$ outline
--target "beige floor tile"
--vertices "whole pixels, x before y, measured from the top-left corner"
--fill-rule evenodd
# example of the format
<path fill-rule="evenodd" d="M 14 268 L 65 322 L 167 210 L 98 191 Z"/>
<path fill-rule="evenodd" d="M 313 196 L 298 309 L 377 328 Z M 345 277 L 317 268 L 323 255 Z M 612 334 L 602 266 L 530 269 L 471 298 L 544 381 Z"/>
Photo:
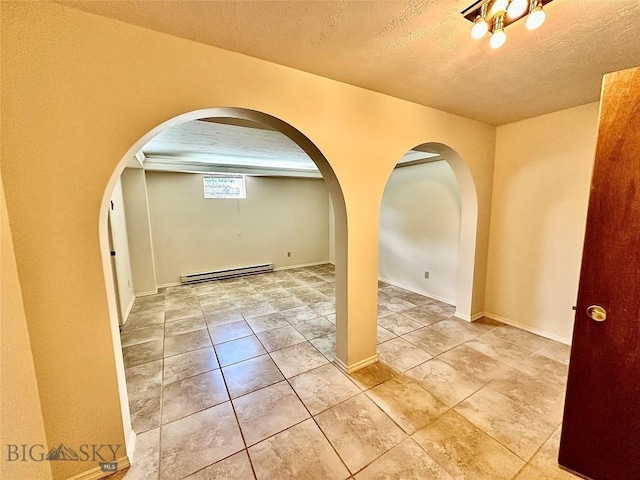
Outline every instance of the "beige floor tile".
<path fill-rule="evenodd" d="M 308 342 L 304 342 L 296 345 L 269 353 L 276 364 L 286 378 L 290 378 L 328 363 L 328 360 L 312 345 Z"/>
<path fill-rule="evenodd" d="M 484 386 L 484 383 L 465 373 L 458 370 L 437 358 L 435 358 L 405 372 L 404 375 L 414 379 L 424 388 L 445 404 L 451 407 L 463 400 Z"/>
<path fill-rule="evenodd" d="M 401 337 L 425 351 L 431 355 L 436 356 L 459 345 L 460 341 L 441 334 L 427 327 L 425 327 L 409 333 Z"/>
<path fill-rule="evenodd" d="M 397 297 L 391 297 L 379 303 L 383 305 L 388 309 L 394 312 L 399 312 L 411 309 L 418 306 L 401 298 Z"/>
<path fill-rule="evenodd" d="M 125 374 L 129 399 L 133 399 L 147 396 L 151 392 L 158 390 L 162 384 L 162 374 L 163 364 L 162 360 L 159 360 L 125 369 Z"/>
<path fill-rule="evenodd" d="M 240 321 L 236 322 L 230 323 L 213 327 L 209 327 L 209 332 L 214 345 L 230 341 L 253 334 L 253 332 L 245 321 Z"/>
<path fill-rule="evenodd" d="M 535 353 L 545 356 L 563 364 L 568 365 L 570 357 L 571 347 L 555 341 L 550 341 Z"/>
<path fill-rule="evenodd" d="M 230 401 L 216 406 L 162 426 L 161 435 L 160 480 L 173 480 L 184 477 L 233 454 L 242 450 L 244 446 L 238 425 Z"/>
<path fill-rule="evenodd" d="M 335 344 L 336 340 L 335 333 L 331 333 L 331 334 L 323 336 L 310 340 L 310 343 L 323 354 L 328 361 L 333 362 L 335 358 Z"/>
<path fill-rule="evenodd" d="M 430 328 L 446 336 L 463 342 L 474 338 L 487 332 L 488 329 L 475 324 L 454 318 L 450 318 L 429 325 Z"/>
<path fill-rule="evenodd" d="M 280 312 L 288 321 L 295 320 L 299 320 L 303 321 L 318 317 L 319 315 L 309 307 L 305 305 L 305 306 L 296 307 L 288 310 L 284 310 Z"/>
<path fill-rule="evenodd" d="M 392 313 L 378 319 L 378 324 L 386 329 L 396 335 L 403 335 L 412 331 L 422 328 L 421 324 L 397 313 Z"/>
<path fill-rule="evenodd" d="M 412 438 L 436 461 L 455 478 L 462 478 L 482 480 L 509 480 L 518 472 L 525 462 L 511 452 L 465 418 L 451 410 L 439 418 L 414 434 Z"/>
<path fill-rule="evenodd" d="M 319 315 L 323 316 L 335 313 L 335 302 L 332 300 L 324 300 L 322 301 L 312 302 L 309 306 Z"/>
<path fill-rule="evenodd" d="M 511 369 L 490 382 L 487 386 L 492 389 L 506 396 L 512 400 L 526 407 L 534 413 L 543 417 L 553 423 L 559 425 L 562 420 L 565 393 L 564 389 L 545 381 L 539 377 L 533 377 L 516 369 Z"/>
<path fill-rule="evenodd" d="M 207 330 L 199 330 L 191 332 L 167 338 L 165 338 L 164 353 L 165 358 L 168 357 L 211 346 L 211 340 Z"/>
<path fill-rule="evenodd" d="M 158 338 L 158 339 L 138 344 L 128 346 L 122 348 L 125 368 L 128 368 L 164 358 L 163 357 L 163 349 L 164 343 L 162 338 Z"/>
<path fill-rule="evenodd" d="M 195 317 L 172 321 L 165 323 L 165 337 L 174 336 L 194 331 L 206 329 L 206 325 L 203 316 L 199 316 Z"/>
<path fill-rule="evenodd" d="M 122 347 L 126 347 L 156 340 L 164 338 L 164 325 L 155 325 L 155 326 L 124 331 L 121 334 L 121 343 Z"/>
<path fill-rule="evenodd" d="M 156 312 L 147 311 L 142 309 L 138 309 L 138 313 L 134 313 L 132 309 L 122 330 L 125 331 L 141 328 L 145 328 L 158 325 L 164 325 L 164 308 L 160 311 Z"/>
<path fill-rule="evenodd" d="M 426 425 L 447 411 L 448 407 L 410 378 L 403 375 L 399 375 L 367 391 L 366 394 L 409 435 Z"/>
<path fill-rule="evenodd" d="M 356 480 L 447 480 L 454 478 L 445 470 L 428 454 L 410 438 L 408 438 L 373 462 L 355 476 Z"/>
<path fill-rule="evenodd" d="M 204 318 L 206 323 L 209 328 L 236 322 L 243 321 L 244 318 L 239 311 L 235 310 L 224 310 L 220 311 L 216 311 L 212 313 L 206 314 Z"/>
<path fill-rule="evenodd" d="M 378 362 L 350 374 L 349 376 L 353 382 L 363 390 L 369 389 L 390 379 L 397 375 L 396 371 L 388 365 L 382 362 Z"/>
<path fill-rule="evenodd" d="M 485 387 L 455 407 L 455 411 L 464 416 L 523 459 L 529 460 L 554 431 L 556 425 L 503 395 Z"/>
<path fill-rule="evenodd" d="M 292 309 L 297 307 L 304 306 L 304 304 L 301 300 L 294 296 L 288 296 L 283 297 L 270 300 L 270 303 L 279 311 Z"/>
<path fill-rule="evenodd" d="M 289 379 L 289 381 L 295 391 L 312 415 L 314 415 L 360 393 L 360 389 L 332 364 L 327 364 L 320 367 Z"/>
<path fill-rule="evenodd" d="M 321 413 L 315 417 L 318 424 L 352 473 L 356 472 L 404 440 L 406 436 L 398 426 L 364 394 L 360 394 Z"/>
<path fill-rule="evenodd" d="M 284 479 L 325 480 L 343 480 L 349 477 L 349 472 L 313 420 L 309 419 L 249 448 L 249 453 L 258 480 Z"/>
<path fill-rule="evenodd" d="M 319 317 L 307 320 L 302 320 L 292 319 L 288 322 L 295 328 L 308 340 L 335 333 L 336 328 L 334 324 L 322 317 Z"/>
<path fill-rule="evenodd" d="M 545 479 L 554 480 L 568 480 L 577 479 L 577 476 L 562 469 L 558 464 L 558 456 L 561 430 L 558 428 L 530 461 L 531 465 L 543 473 Z"/>
<path fill-rule="evenodd" d="M 424 326 L 427 326 L 440 321 L 444 320 L 446 317 L 438 314 L 424 307 L 420 307 L 412 309 L 405 310 L 400 313 L 401 315 L 410 319 Z"/>
<path fill-rule="evenodd" d="M 225 366 L 265 354 L 267 353 L 255 335 L 251 335 L 239 339 L 215 345 L 215 350 L 217 354 L 220 365 Z"/>
<path fill-rule="evenodd" d="M 240 313 L 234 302 L 230 298 L 226 300 L 221 300 L 214 302 L 201 301 L 201 307 L 202 313 L 205 317 L 216 314 L 222 312 L 227 312 Z"/>
<path fill-rule="evenodd" d="M 269 355 L 264 355 L 259 357 L 254 358 L 225 367 L 222 370 L 231 398 L 235 398 L 284 380 L 283 376 L 278 368 Z"/>
<path fill-rule="evenodd" d="M 378 324 L 377 329 L 377 344 L 380 344 L 393 339 L 397 338 L 397 335 L 394 334 Z"/>
<path fill-rule="evenodd" d="M 309 414 L 287 382 L 281 382 L 240 397 L 233 400 L 236 414 L 248 447 L 294 425 L 309 417 Z"/>
<path fill-rule="evenodd" d="M 161 396 L 160 391 L 155 395 L 135 400 L 129 399 L 130 413 L 132 425 L 132 429 L 137 433 L 142 433 L 158 427 L 161 425 Z"/>
<path fill-rule="evenodd" d="M 469 347 L 509 365 L 513 365 L 519 362 L 526 357 L 530 355 L 530 352 L 514 343 L 505 340 L 499 337 L 486 335 L 483 335 L 465 343 Z"/>
<path fill-rule="evenodd" d="M 285 318 L 278 313 L 268 314 L 247 319 L 247 322 L 255 334 L 260 333 L 266 331 L 288 326 L 289 324 Z"/>
<path fill-rule="evenodd" d="M 131 466 L 122 478 L 129 480 L 157 480 L 159 469 L 160 445 L 160 428 L 156 428 L 136 435 L 134 460 Z M 107 477 L 111 480 L 113 478 Z"/>
<path fill-rule="evenodd" d="M 418 306 L 427 305 L 433 303 L 435 299 L 429 298 L 429 297 L 412 292 L 407 292 L 409 293 L 404 293 L 397 297 Z"/>
<path fill-rule="evenodd" d="M 544 474 L 534 467 L 528 464 L 517 474 L 514 480 L 547 480 Z"/>
<path fill-rule="evenodd" d="M 168 322 L 181 319 L 199 316 L 203 316 L 203 312 L 201 307 L 197 300 L 193 300 L 188 302 L 177 303 L 172 306 L 168 306 L 165 312 L 165 321 Z"/>
<path fill-rule="evenodd" d="M 276 313 L 279 312 L 277 308 L 271 304 L 266 302 L 251 306 L 242 307 L 238 308 L 245 319 Z"/>
<path fill-rule="evenodd" d="M 163 381 L 165 385 L 182 379 L 219 368 L 215 353 L 213 347 L 208 347 L 169 357 L 164 360 L 164 372 Z"/>
<path fill-rule="evenodd" d="M 378 357 L 380 361 L 388 365 L 397 371 L 402 372 L 414 367 L 430 359 L 431 355 L 402 338 L 397 338 L 378 345 Z"/>
<path fill-rule="evenodd" d="M 181 418 L 206 409 L 229 400 L 226 387 L 220 370 L 214 370 L 212 371 L 189 377 L 164 386 L 162 399 L 163 403 L 162 412 L 162 423 L 165 424 Z"/>
<path fill-rule="evenodd" d="M 546 356 L 535 353 L 517 364 L 514 367 L 532 376 L 538 377 L 558 387 L 564 388 L 567 380 L 568 367 L 567 365 L 556 361 Z"/>
<path fill-rule="evenodd" d="M 254 480 L 255 478 L 246 450 L 244 450 L 201 470 L 185 478 L 185 480 Z"/>
<path fill-rule="evenodd" d="M 489 335 L 498 337 L 516 344 L 523 348 L 533 352 L 545 346 L 550 341 L 544 338 L 508 325 L 501 324 L 486 334 Z"/>
<path fill-rule="evenodd" d="M 266 331 L 257 334 L 257 336 L 267 351 L 267 352 L 271 352 L 305 342 L 306 340 L 295 328 L 290 325 L 284 327 Z"/>
<path fill-rule="evenodd" d="M 509 366 L 497 360 L 463 344 L 442 354 L 438 358 L 459 370 L 485 383 L 505 372 Z"/>

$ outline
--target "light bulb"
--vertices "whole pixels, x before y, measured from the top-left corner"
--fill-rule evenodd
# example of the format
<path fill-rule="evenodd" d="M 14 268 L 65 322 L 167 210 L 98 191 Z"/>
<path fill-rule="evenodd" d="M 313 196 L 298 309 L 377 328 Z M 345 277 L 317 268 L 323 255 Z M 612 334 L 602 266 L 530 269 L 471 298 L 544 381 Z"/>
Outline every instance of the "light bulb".
<path fill-rule="evenodd" d="M 528 0 L 512 0 L 507 9 L 507 14 L 509 18 L 514 19 L 518 18 L 524 14 L 527 9 L 528 5 Z"/>
<path fill-rule="evenodd" d="M 485 36 L 489 29 L 489 26 L 485 20 L 478 16 L 475 21 L 471 31 L 472 38 L 476 39 L 476 40 L 480 39 Z"/>
<path fill-rule="evenodd" d="M 509 0 L 496 0 L 493 4 L 491 8 L 491 15 L 492 17 L 506 11 L 509 3 Z"/>
<path fill-rule="evenodd" d="M 544 22 L 546 18 L 546 15 L 542 7 L 541 3 L 537 3 L 539 4 L 533 9 L 531 11 L 528 15 L 526 22 L 526 26 L 529 30 L 533 30 L 539 28 Z"/>
<path fill-rule="evenodd" d="M 506 33 L 501 29 L 496 31 L 492 34 L 490 41 L 490 46 L 495 49 L 500 47 L 505 43 L 506 39 Z"/>

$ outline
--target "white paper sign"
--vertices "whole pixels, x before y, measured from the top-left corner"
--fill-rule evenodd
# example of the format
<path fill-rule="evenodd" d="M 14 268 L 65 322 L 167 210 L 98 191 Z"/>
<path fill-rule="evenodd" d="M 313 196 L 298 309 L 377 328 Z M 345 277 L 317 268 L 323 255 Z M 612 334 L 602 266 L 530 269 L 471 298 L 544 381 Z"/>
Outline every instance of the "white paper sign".
<path fill-rule="evenodd" d="M 246 198 L 245 181 L 244 175 L 203 175 L 204 189 L 204 198 Z"/>

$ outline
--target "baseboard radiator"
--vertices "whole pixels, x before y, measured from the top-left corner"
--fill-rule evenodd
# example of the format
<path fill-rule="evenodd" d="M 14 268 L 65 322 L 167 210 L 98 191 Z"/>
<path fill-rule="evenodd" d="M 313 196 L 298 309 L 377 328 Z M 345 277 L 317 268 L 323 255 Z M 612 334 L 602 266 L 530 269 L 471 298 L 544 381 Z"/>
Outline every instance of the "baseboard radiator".
<path fill-rule="evenodd" d="M 215 280 L 232 278 L 237 277 L 256 274 L 272 272 L 275 266 L 271 263 L 269 264 L 264 264 L 237 268 L 189 274 L 181 275 L 180 279 L 182 284 L 198 283 Z"/>

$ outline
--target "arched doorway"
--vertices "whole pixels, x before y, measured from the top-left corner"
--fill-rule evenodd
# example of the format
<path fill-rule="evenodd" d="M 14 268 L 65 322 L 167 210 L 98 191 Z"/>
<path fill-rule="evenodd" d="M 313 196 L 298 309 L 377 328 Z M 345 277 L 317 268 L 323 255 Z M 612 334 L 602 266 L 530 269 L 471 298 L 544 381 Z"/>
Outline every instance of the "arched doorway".
<path fill-rule="evenodd" d="M 403 252 L 395 251 L 387 263 L 392 264 L 394 255 L 400 264 L 395 272 L 381 259 L 380 264 L 383 280 L 388 280 L 421 295 L 426 295 L 454 306 L 453 316 L 472 322 L 473 277 L 474 271 L 478 208 L 476 190 L 471 173 L 465 161 L 456 151 L 444 144 L 431 142 L 418 145 L 412 149 L 401 159 L 396 168 L 403 167 L 403 176 L 414 183 L 423 172 L 409 172 L 409 169 L 424 169 L 431 165 L 433 180 L 437 182 L 440 177 L 446 185 L 440 185 L 445 189 L 438 197 L 448 209 L 451 218 L 438 218 L 439 225 L 433 227 L 437 230 L 430 233 L 439 235 L 440 258 L 432 258 L 433 263 L 439 263 L 446 278 L 431 292 L 428 285 L 430 281 L 434 284 L 441 279 L 434 279 L 429 265 L 421 264 L 429 261 L 427 255 L 415 262 L 410 248 L 420 249 L 421 245 L 411 245 Z M 382 255 L 394 249 L 398 245 L 407 247 L 408 243 L 397 240 L 404 234 L 402 228 L 393 232 L 394 238 L 385 239 L 381 230 L 380 250 Z M 404 224 L 413 226 L 417 222 L 429 222 L 430 218 L 417 218 L 421 208 L 416 205 L 415 211 L 405 214 L 396 211 L 397 216 L 404 217 Z M 389 177 L 382 203 L 383 207 L 391 186 L 395 190 L 401 190 L 402 186 L 392 181 L 393 172 Z M 406 190 L 395 198 L 405 195 L 405 200 L 397 200 L 404 204 L 399 206 L 406 209 Z M 381 214 L 381 222 L 389 221 L 389 215 Z M 396 278 L 385 279 L 384 270 L 389 275 Z M 389 225 L 390 230 L 394 229 L 393 225 Z M 417 182 L 414 187 L 419 188 Z"/>
<path fill-rule="evenodd" d="M 292 126 L 283 121 L 264 113 L 238 108 L 212 108 L 190 112 L 171 119 L 158 126 L 136 141 L 117 166 L 107 186 L 103 199 L 99 226 L 101 250 L 103 254 L 103 263 L 111 325 L 123 420 L 126 437 L 131 441 L 131 425 L 129 415 L 128 400 L 119 332 L 118 311 L 115 289 L 111 287 L 114 283 L 111 263 L 108 246 L 109 242 L 107 217 L 111 195 L 120 176 L 129 161 L 147 142 L 160 133 L 174 126 L 197 119 L 237 119 L 262 124 L 280 132 L 299 146 L 317 166 L 324 179 L 335 214 L 335 285 L 336 297 L 335 302 L 336 320 L 336 357 L 340 359 L 341 345 L 343 353 L 346 347 L 346 215 L 344 197 L 336 176 L 326 158 L 310 140 Z"/>

